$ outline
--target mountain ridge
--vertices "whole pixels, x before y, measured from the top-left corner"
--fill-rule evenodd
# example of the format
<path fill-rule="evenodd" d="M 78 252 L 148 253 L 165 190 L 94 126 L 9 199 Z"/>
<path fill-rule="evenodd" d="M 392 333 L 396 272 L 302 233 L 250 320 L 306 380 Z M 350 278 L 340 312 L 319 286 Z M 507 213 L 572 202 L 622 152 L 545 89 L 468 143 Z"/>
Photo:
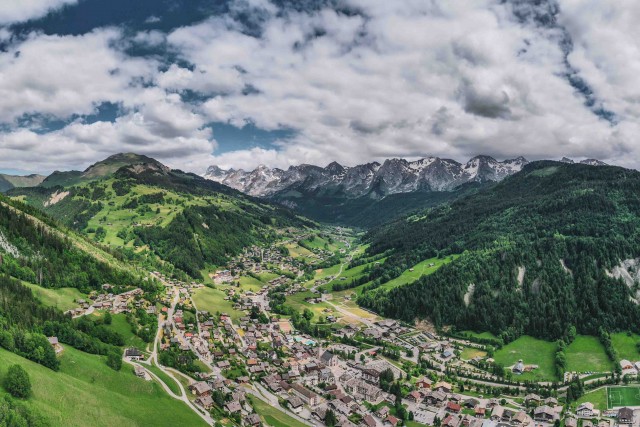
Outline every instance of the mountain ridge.
<path fill-rule="evenodd" d="M 451 159 L 436 157 L 427 157 L 412 161 L 400 158 L 387 159 L 383 163 L 372 162 L 349 167 L 333 161 L 325 167 L 307 164 L 291 166 L 287 169 L 273 168 L 261 165 L 250 171 L 233 168 L 226 170 L 214 165 L 210 166 L 202 177 L 226 185 L 252 196 L 274 198 L 293 191 L 312 192 L 338 195 L 352 199 L 366 196 L 381 199 L 389 195 L 419 191 L 451 191 L 463 184 L 474 182 L 481 183 L 491 181 L 497 182 L 521 170 L 529 161 L 522 156 L 501 161 L 486 155 L 478 155 L 463 164 Z M 594 165 L 605 165 L 605 163 L 594 159 L 587 159 L 578 163 Z M 563 161 L 572 161 L 563 157 Z"/>

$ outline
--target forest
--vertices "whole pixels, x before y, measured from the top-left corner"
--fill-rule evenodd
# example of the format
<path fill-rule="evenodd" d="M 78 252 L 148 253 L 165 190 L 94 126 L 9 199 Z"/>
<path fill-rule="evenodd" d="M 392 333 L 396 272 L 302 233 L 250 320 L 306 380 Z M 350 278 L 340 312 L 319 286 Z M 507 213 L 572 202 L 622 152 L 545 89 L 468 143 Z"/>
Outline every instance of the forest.
<path fill-rule="evenodd" d="M 597 335 L 600 326 L 609 331 L 637 328 L 640 312 L 635 301 L 638 283 L 629 286 L 609 274 L 622 260 L 640 257 L 640 173 L 616 167 L 595 167 L 584 165 L 570 165 L 546 161 L 529 164 L 521 172 L 494 185 L 489 189 L 397 221 L 368 233 L 369 255 L 394 251 L 375 275 L 395 276 L 425 258 L 463 253 L 460 258 L 412 284 L 387 291 L 375 290 L 364 292 L 357 302 L 384 315 L 410 321 L 419 318 L 429 319 L 437 326 L 452 325 L 459 328 L 493 332 L 508 342 L 525 333 L 547 339 L 561 339 L 573 325 L 581 333 Z"/>

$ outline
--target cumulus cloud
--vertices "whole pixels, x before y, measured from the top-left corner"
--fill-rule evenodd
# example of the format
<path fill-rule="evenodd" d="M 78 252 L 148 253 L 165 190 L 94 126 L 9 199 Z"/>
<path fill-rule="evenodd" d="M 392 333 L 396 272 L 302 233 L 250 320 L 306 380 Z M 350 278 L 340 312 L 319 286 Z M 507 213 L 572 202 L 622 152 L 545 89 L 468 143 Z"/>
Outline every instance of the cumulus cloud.
<path fill-rule="evenodd" d="M 635 142 L 640 120 L 640 28 L 640 5 L 632 0 L 621 0 L 614 5 L 596 0 L 550 0 L 541 2 L 486 0 L 451 1 L 439 0 L 346 0 L 315 4 L 314 8 L 282 9 L 269 0 L 236 0 L 230 4 L 229 13 L 169 32 L 98 29 L 78 37 L 34 34 L 0 54 L 0 121 L 9 129 L 0 135 L 0 166 L 30 160 L 25 153 L 33 147 L 61 147 L 47 152 L 46 166 L 83 164 L 117 151 L 135 151 L 157 156 L 174 166 L 201 171 L 208 164 L 248 168 L 261 164 L 283 167 L 299 163 L 327 163 L 333 159 L 348 165 L 392 157 L 442 156 L 463 160 L 480 153 L 503 158 L 523 155 L 529 158 L 594 157 L 631 167 L 639 167 L 640 145 Z M 293 129 L 294 136 L 275 142 L 271 148 L 251 148 L 219 153 L 208 123 L 225 122 L 240 128 L 249 123 L 263 130 Z M 42 134 L 24 123 L 29 114 L 69 121 L 65 127 Z M 92 123 L 83 119 L 105 102 L 119 105 L 120 111 L 117 121 Z M 137 45 L 158 51 L 145 57 L 131 56 L 126 48 Z"/>
<path fill-rule="evenodd" d="M 66 5 L 77 3 L 77 0 L 5 0 L 0 3 L 0 25 L 10 24 L 16 22 L 20 22 L 41 17 L 54 10 Z"/>
<path fill-rule="evenodd" d="M 636 4 L 618 8 L 591 1 L 560 1 L 561 25 L 545 26 L 534 20 L 522 20 L 528 6 L 524 1 L 516 14 L 511 4 L 488 0 L 476 0 L 472 2 L 351 0 L 347 4 L 360 14 L 342 14 L 328 7 L 313 13 L 297 12 L 271 16 L 264 24 L 261 38 L 244 34 L 236 22 L 218 18 L 173 32 L 167 39 L 196 67 L 174 87 L 190 86 L 208 90 L 195 78 L 197 71 L 204 81 L 224 82 L 223 92 L 206 102 L 201 109 L 210 119 L 241 126 L 249 120 L 264 129 L 295 128 L 299 135 L 273 150 L 248 150 L 216 156 L 216 163 L 248 167 L 261 163 L 283 166 L 306 161 L 321 162 L 329 156 L 348 164 L 394 156 L 440 155 L 462 159 L 481 152 L 501 157 L 523 155 L 533 158 L 558 158 L 564 155 L 595 156 L 618 163 L 637 149 L 628 141 L 633 124 L 613 126 L 585 106 L 585 96 L 569 83 L 565 48 L 560 41 L 566 32 L 576 40 L 576 48 L 568 57 L 569 65 L 597 90 L 595 95 L 607 108 L 633 119 L 638 105 L 635 91 L 629 94 L 627 85 L 636 73 L 634 60 L 627 68 L 616 60 L 640 59 L 633 23 L 640 15 Z M 599 38 L 603 27 L 613 28 L 604 41 Z M 612 26 L 609 19 L 626 20 L 626 26 Z M 620 46 L 620 54 L 611 54 L 611 45 Z"/>

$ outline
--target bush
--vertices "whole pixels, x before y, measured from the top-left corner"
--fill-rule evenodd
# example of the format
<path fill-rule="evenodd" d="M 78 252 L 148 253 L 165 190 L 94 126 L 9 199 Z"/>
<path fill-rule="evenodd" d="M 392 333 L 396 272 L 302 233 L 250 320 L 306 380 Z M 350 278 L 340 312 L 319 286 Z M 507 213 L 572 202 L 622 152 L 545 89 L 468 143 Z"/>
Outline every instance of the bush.
<path fill-rule="evenodd" d="M 19 365 L 15 364 L 10 367 L 4 382 L 4 387 L 13 397 L 20 398 L 28 398 L 31 392 L 31 384 L 27 371 Z"/>

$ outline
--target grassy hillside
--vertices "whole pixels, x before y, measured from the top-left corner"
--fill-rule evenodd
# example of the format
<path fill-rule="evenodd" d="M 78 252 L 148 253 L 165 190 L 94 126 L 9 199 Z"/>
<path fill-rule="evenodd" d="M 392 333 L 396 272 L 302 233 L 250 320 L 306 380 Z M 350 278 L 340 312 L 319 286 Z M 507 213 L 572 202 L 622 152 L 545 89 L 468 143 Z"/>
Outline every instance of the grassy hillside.
<path fill-rule="evenodd" d="M 182 402 L 170 398 L 158 384 L 139 379 L 134 375 L 130 366 L 125 366 L 121 372 L 114 371 L 106 366 L 100 357 L 86 354 L 65 345 L 65 350 L 61 358 L 61 368 L 59 372 L 55 372 L 1 349 L 0 350 L 0 378 L 4 377 L 9 366 L 17 363 L 28 371 L 33 387 L 33 395 L 26 403 L 45 417 L 52 426 L 130 426 L 172 426 L 179 425 L 198 426 L 206 424 Z"/>
<path fill-rule="evenodd" d="M 125 251 L 130 258 L 152 263 L 153 258 L 147 258 L 145 254 L 150 253 L 195 278 L 202 278 L 202 270 L 209 265 L 223 265 L 229 257 L 236 254 L 245 246 L 273 241 L 285 228 L 313 226 L 310 222 L 300 218 L 286 209 L 251 198 L 229 188 L 197 176 L 170 169 L 149 157 L 122 154 L 111 157 L 86 169 L 80 178 L 60 182 L 51 188 L 49 178 L 41 187 L 11 190 L 10 195 L 44 211 L 68 226 L 80 231 L 98 243 Z M 162 263 L 156 263 L 151 268 L 162 268 Z"/>

